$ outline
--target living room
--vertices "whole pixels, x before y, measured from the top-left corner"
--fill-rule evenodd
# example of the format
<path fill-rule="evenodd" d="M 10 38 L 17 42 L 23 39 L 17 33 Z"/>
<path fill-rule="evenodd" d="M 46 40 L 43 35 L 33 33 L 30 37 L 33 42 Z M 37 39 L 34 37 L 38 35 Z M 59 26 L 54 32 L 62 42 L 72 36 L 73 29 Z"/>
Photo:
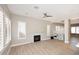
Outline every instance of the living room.
<path fill-rule="evenodd" d="M 78 38 L 79 34 L 79 19 L 78 15 L 79 11 L 79 5 L 75 5 L 71 4 L 72 5 L 66 4 L 68 5 L 64 4 L 1 4 L 0 7 L 0 30 L 1 28 L 0 33 L 0 54 L 3 55 L 3 54 L 8 55 L 29 55 L 29 54 L 33 55 L 37 54 L 35 55 L 42 55 L 40 54 L 47 55 L 51 55 L 49 54 L 55 55 L 53 54 L 60 55 L 67 54 L 68 56 L 68 54 L 72 55 L 79 54 L 78 50 L 79 48 L 79 39 L 78 41 L 79 37 Z"/>

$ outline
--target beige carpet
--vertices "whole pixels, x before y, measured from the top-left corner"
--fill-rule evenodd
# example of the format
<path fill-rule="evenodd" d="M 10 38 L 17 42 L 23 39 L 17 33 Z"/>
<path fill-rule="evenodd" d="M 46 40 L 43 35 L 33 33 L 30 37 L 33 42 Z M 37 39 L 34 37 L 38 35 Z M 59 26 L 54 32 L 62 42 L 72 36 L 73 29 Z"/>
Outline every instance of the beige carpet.
<path fill-rule="evenodd" d="M 76 49 L 72 48 L 69 44 L 65 44 L 63 41 L 55 40 L 45 40 L 47 41 L 42 41 L 28 44 L 23 45 L 14 47 L 11 48 L 10 55 L 68 55 L 75 54 L 79 54 L 78 50 L 79 51 L 78 49 Z"/>

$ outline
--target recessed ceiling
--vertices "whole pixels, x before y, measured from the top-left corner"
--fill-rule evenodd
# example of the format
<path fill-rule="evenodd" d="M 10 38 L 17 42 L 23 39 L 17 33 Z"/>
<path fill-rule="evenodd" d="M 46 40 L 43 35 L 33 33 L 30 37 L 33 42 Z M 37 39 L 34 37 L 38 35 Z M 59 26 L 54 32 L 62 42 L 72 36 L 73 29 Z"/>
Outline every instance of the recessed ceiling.
<path fill-rule="evenodd" d="M 43 13 L 46 13 L 47 11 L 48 14 L 54 16 L 50 18 L 46 18 L 44 18 L 48 20 L 49 19 L 52 21 L 55 20 L 53 21 L 59 20 L 57 21 L 62 20 L 75 18 L 79 18 L 79 5 L 75 4 L 9 4 L 8 7 L 12 14 L 13 13 L 18 15 L 27 16 L 33 17 L 40 18 L 42 19 L 43 15 Z"/>

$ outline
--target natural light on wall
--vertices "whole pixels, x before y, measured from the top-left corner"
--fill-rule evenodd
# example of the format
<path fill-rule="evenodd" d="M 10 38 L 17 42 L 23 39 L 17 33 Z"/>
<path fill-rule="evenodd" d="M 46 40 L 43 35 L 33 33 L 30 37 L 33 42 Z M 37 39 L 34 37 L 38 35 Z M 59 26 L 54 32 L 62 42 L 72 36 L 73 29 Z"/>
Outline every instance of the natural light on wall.
<path fill-rule="evenodd" d="M 26 39 L 26 23 L 24 22 L 19 21 L 18 24 L 18 39 Z"/>

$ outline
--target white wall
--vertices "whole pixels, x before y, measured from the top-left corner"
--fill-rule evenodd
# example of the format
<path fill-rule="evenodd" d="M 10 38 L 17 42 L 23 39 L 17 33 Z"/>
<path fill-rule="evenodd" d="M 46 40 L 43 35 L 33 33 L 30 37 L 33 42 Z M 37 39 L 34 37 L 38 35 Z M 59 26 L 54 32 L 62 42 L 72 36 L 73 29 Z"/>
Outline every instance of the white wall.
<path fill-rule="evenodd" d="M 56 29 L 55 28 L 55 24 L 53 22 L 51 25 L 51 30 L 50 28 L 51 32 L 50 34 L 53 35 L 55 33 Z"/>
<path fill-rule="evenodd" d="M 51 23 L 46 21 L 32 18 L 21 16 L 12 14 L 11 16 L 12 24 L 12 46 L 20 44 L 29 43 L 34 42 L 33 36 L 36 35 L 41 35 L 41 40 L 45 40 L 49 39 L 47 36 L 47 24 L 51 24 Z M 22 21 L 26 22 L 26 39 L 19 40 L 17 39 L 18 37 L 17 38 L 18 33 L 17 35 L 18 29 L 18 24 L 17 23 L 18 21 Z"/>

